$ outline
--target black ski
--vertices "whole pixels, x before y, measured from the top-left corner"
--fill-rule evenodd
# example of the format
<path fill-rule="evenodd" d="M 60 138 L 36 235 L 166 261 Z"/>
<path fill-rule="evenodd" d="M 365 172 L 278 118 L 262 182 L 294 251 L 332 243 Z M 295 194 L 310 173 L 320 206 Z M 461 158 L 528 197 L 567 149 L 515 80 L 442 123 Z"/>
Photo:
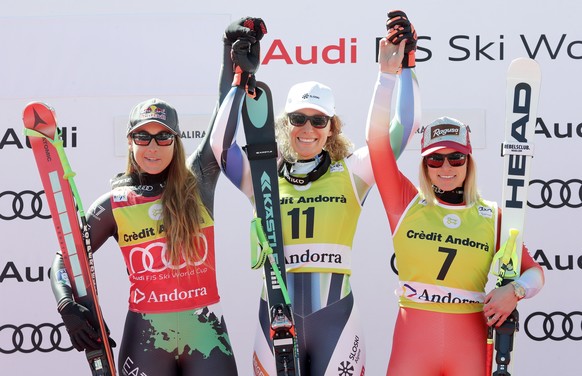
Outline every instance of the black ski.
<path fill-rule="evenodd" d="M 271 326 L 270 330 L 277 370 L 277 375 L 300 376 L 297 341 L 291 304 L 285 284 L 286 276 L 279 198 L 277 162 L 277 146 L 275 136 L 273 106 L 271 91 L 264 82 L 256 82 L 256 97 L 246 96 L 242 106 L 242 117 L 247 145 L 244 148 L 250 164 L 254 193 L 256 214 L 259 219 L 257 229 L 260 234 L 259 238 L 266 239 L 265 246 L 272 248 L 267 253 L 269 262 L 264 263 Z"/>

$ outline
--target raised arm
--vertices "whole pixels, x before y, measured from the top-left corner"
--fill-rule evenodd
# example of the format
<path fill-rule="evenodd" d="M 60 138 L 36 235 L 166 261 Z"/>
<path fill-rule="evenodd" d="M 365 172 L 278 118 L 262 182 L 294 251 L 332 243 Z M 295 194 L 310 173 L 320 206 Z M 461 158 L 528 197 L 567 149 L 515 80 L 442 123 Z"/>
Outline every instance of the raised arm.
<path fill-rule="evenodd" d="M 235 68 L 232 57 L 232 51 L 233 45 L 238 39 L 243 38 L 250 41 L 256 41 L 261 39 L 263 35 L 261 28 L 249 28 L 249 24 L 254 24 L 255 19 L 259 25 L 263 20 L 245 17 L 235 21 L 228 25 L 222 37 L 223 47 L 223 58 L 219 76 L 218 95 L 218 99 L 213 111 L 212 116 L 204 137 L 196 151 L 188 158 L 187 164 L 195 174 L 201 178 L 200 194 L 208 210 L 213 211 L 214 192 L 220 173 L 220 154 L 216 155 L 213 150 L 214 146 L 211 142 L 212 134 L 220 107 L 230 91 L 235 75 Z"/>
<path fill-rule="evenodd" d="M 388 33 L 386 40 L 394 46 L 382 51 L 379 59 L 380 71 L 384 73 L 400 73 L 397 92 L 395 113 L 390 125 L 390 137 L 392 149 L 397 160 L 406 146 L 420 125 L 421 111 L 419 91 L 415 71 L 411 68 L 415 68 L 415 56 L 417 41 L 417 35 L 415 29 L 404 12 L 395 10 L 388 13 L 388 19 L 386 25 Z M 404 41 L 404 49 L 400 66 L 395 66 L 400 58 L 400 45 Z M 397 45 L 399 50 L 394 51 Z"/>
<path fill-rule="evenodd" d="M 418 97 L 418 85 L 412 68 L 400 66 L 404 55 L 406 41 L 402 40 L 398 45 L 389 42 L 387 38 L 383 38 L 380 42 L 379 49 L 379 64 L 380 70 L 374 91 L 369 111 L 366 133 L 366 137 L 375 178 L 388 218 L 392 230 L 394 230 L 402 214 L 409 203 L 417 194 L 415 186 L 399 171 L 396 160 L 418 127 L 420 108 Z M 399 79 L 396 105 L 397 109 L 394 118 L 390 122 L 391 112 L 392 94 Z"/>
<path fill-rule="evenodd" d="M 222 170 L 231 182 L 248 197 L 252 197 L 252 186 L 248 161 L 245 154 L 236 141 L 237 130 L 239 125 L 241 107 L 246 95 L 254 95 L 254 86 L 255 80 L 254 75 L 260 65 L 260 40 L 267 31 L 263 20 L 259 18 L 243 18 L 229 26 L 225 32 L 225 46 L 229 45 L 229 52 L 224 54 L 224 66 L 231 66 L 228 91 L 218 110 L 210 136 L 210 142 L 214 156 L 219 163 Z M 221 89 L 225 88 L 221 80 Z"/>

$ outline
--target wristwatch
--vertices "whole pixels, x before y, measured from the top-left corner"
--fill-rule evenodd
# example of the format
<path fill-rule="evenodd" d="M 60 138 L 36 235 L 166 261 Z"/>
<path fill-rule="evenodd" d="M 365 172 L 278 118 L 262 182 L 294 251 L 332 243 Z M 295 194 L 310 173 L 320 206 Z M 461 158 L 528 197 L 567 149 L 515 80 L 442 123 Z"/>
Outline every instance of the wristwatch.
<path fill-rule="evenodd" d="M 517 282 L 516 281 L 512 281 L 511 284 L 513 286 L 515 295 L 518 299 L 518 301 L 524 298 L 526 294 L 525 288 Z"/>

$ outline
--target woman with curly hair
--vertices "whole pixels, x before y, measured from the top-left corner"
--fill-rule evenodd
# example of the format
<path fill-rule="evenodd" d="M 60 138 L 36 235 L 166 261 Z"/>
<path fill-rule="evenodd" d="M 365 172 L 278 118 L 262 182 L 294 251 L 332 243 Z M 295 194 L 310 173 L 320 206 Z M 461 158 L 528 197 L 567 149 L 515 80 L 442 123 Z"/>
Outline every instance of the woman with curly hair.
<path fill-rule="evenodd" d="M 362 207 L 374 181 L 368 150 L 366 146 L 353 151 L 353 144 L 342 132 L 343 124 L 336 111 L 334 95 L 328 86 L 316 81 L 305 81 L 290 87 L 283 111 L 276 121 L 276 132 L 279 151 L 279 192 L 287 284 L 291 301 L 299 347 L 301 375 L 330 375 L 344 369 L 355 375 L 364 374 L 366 354 L 363 329 L 350 284 L 352 245 Z M 240 111 L 232 108 L 245 94 L 245 87 L 233 86 L 222 105 L 213 131 L 212 140 L 215 157 L 221 158 L 223 173 L 254 203 L 253 189 L 248 159 L 235 142 Z M 259 325 L 255 342 L 253 361 L 255 375 L 277 375 L 270 334 L 270 317 L 265 289 L 260 300 Z M 408 138 L 401 135 L 410 133 L 413 121 L 405 124 L 396 124 L 397 133 L 393 137 L 402 141 L 397 147 L 398 152 L 403 150 Z M 400 101 L 401 106 L 414 107 L 413 95 Z M 412 76 L 408 75 L 407 87 L 413 87 Z"/>

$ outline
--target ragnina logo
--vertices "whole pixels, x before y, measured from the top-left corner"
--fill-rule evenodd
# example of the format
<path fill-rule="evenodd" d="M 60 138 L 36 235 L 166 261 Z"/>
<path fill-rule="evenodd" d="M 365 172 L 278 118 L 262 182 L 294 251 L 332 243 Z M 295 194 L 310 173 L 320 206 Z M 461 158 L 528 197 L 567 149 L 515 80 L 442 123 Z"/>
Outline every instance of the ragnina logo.
<path fill-rule="evenodd" d="M 432 133 L 432 138 L 443 137 L 443 136 L 452 135 L 459 135 L 460 131 L 460 128 L 456 126 L 448 125 L 444 125 L 442 126 L 437 126 L 433 128 Z"/>

